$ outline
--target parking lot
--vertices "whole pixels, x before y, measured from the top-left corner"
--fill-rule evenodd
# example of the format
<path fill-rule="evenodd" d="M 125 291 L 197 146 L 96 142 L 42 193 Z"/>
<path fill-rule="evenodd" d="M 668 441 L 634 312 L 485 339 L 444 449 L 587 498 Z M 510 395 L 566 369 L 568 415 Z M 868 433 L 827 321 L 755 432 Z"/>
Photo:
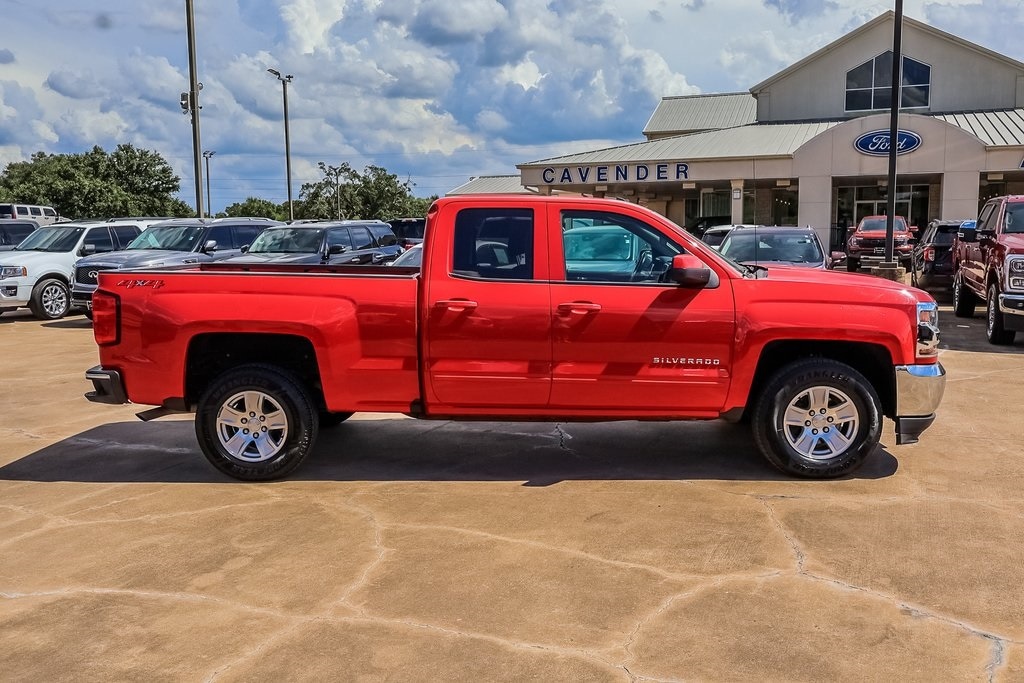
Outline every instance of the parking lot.
<path fill-rule="evenodd" d="M 986 344 L 983 319 L 957 320 L 942 300 L 942 357 L 949 379 L 938 420 L 917 445 L 897 447 L 888 422 L 879 451 L 854 476 L 832 482 L 783 478 L 761 459 L 744 428 L 720 423 L 513 424 L 428 422 L 366 414 L 322 434 L 316 451 L 292 479 L 251 485 L 221 476 L 201 457 L 188 416 L 144 423 L 133 418 L 139 407 L 87 403 L 84 371 L 98 362 L 89 323 L 81 316 L 40 323 L 26 311 L 0 316 L 0 559 L 0 678 L 7 680 L 682 680 L 1024 680 L 1024 418 L 1024 339 L 1006 348 Z"/>

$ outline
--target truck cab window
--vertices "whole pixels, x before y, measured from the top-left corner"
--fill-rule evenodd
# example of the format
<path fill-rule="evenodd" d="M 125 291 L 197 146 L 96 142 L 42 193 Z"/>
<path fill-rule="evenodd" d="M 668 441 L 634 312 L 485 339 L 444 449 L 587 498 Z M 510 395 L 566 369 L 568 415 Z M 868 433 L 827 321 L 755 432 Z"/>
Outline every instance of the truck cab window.
<path fill-rule="evenodd" d="M 642 222 L 627 216 L 602 212 L 567 210 L 562 212 L 562 232 L 563 254 L 567 281 L 654 283 L 661 282 L 670 265 L 673 256 L 683 251 L 681 246 L 668 239 L 660 232 Z"/>
<path fill-rule="evenodd" d="M 532 209 L 495 208 L 491 209 L 464 209 L 458 213 L 455 224 L 453 274 L 486 279 L 534 279 L 534 221 Z"/>

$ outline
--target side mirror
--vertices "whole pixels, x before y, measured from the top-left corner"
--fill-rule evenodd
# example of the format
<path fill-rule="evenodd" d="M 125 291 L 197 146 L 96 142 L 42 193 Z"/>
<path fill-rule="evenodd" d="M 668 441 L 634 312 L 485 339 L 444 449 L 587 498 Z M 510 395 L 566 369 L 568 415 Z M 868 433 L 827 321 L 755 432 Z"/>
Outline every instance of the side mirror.
<path fill-rule="evenodd" d="M 845 262 L 847 257 L 846 253 L 842 251 L 833 251 L 830 253 L 829 264 L 828 268 L 834 268 L 840 264 Z"/>
<path fill-rule="evenodd" d="M 331 255 L 336 255 L 344 253 L 347 249 L 347 247 L 339 244 L 329 245 L 328 254 Z"/>
<path fill-rule="evenodd" d="M 240 250 L 241 253 L 248 253 L 250 246 L 251 245 L 246 244 L 241 247 Z"/>
<path fill-rule="evenodd" d="M 712 271 L 703 261 L 691 254 L 678 254 L 672 257 L 671 267 L 668 272 L 668 278 L 685 288 L 703 288 L 710 282 Z"/>
<path fill-rule="evenodd" d="M 961 227 L 957 234 L 958 239 L 965 242 L 976 242 L 978 238 L 976 228 L 972 227 Z"/>
<path fill-rule="evenodd" d="M 206 253 L 212 252 L 217 250 L 217 244 L 216 240 L 210 240 L 206 241 L 201 252 Z"/>
<path fill-rule="evenodd" d="M 80 250 L 80 255 L 84 257 L 92 255 L 98 252 L 95 244 L 83 244 Z"/>

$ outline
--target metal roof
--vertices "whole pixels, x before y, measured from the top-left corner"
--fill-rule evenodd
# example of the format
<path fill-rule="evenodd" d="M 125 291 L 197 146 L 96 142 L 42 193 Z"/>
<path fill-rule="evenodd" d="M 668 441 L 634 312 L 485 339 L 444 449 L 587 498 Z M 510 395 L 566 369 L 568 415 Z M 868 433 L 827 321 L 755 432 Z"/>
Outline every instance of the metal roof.
<path fill-rule="evenodd" d="M 653 134 L 675 134 L 726 128 L 750 124 L 756 121 L 756 99 L 748 92 L 704 95 L 671 97 L 662 98 L 644 129 L 643 134 L 648 137 Z"/>
<path fill-rule="evenodd" d="M 790 156 L 804 143 L 843 121 L 775 124 L 757 124 L 666 138 L 606 149 L 540 160 L 519 165 L 519 167 L 546 164 L 583 164 L 684 159 L 688 160 L 760 157 L 779 157 Z"/>
<path fill-rule="evenodd" d="M 519 175 L 497 175 L 493 176 L 485 176 L 473 177 L 466 183 L 446 193 L 446 196 L 469 194 L 511 194 L 533 193 L 533 191 L 523 186 Z"/>
<path fill-rule="evenodd" d="M 973 134 L 989 146 L 1015 146 L 1024 145 L 1024 109 L 1017 109 L 1009 110 L 966 112 L 932 115 L 936 118 L 961 128 Z"/>

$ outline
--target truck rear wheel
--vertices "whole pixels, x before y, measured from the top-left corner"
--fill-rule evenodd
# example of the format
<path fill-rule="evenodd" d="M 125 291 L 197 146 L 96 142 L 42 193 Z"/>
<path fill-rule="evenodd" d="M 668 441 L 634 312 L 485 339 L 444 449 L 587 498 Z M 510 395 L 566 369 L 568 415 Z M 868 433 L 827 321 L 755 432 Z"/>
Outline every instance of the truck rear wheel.
<path fill-rule="evenodd" d="M 229 370 L 214 380 L 199 401 L 195 421 L 196 434 L 203 453 L 218 470 L 238 480 L 261 481 L 285 477 L 297 468 L 311 451 L 317 436 L 319 424 L 315 403 L 304 385 L 288 372 L 271 365 L 251 364 Z"/>
<path fill-rule="evenodd" d="M 999 309 L 998 301 L 999 291 L 995 284 L 991 284 L 988 291 L 986 309 L 986 333 L 988 341 L 994 345 L 1008 345 L 1013 343 L 1016 332 L 1013 330 L 1006 330 L 1004 326 L 1003 314 Z"/>
<path fill-rule="evenodd" d="M 848 365 L 828 359 L 806 359 L 786 365 L 770 379 L 755 403 L 752 421 L 755 442 L 762 453 L 772 464 L 787 474 L 811 478 L 832 478 L 848 474 L 858 468 L 879 442 L 881 430 L 881 405 L 876 391 L 860 373 Z"/>

